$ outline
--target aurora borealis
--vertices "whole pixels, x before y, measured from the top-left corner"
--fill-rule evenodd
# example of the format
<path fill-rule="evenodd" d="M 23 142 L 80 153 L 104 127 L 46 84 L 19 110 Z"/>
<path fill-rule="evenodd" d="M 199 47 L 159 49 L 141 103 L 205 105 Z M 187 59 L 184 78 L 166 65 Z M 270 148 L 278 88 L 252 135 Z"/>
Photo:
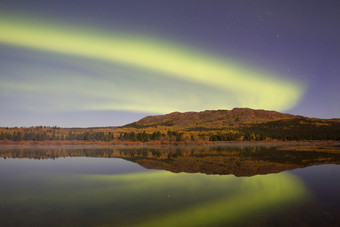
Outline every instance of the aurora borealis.
<path fill-rule="evenodd" d="M 60 225 L 71 224 L 76 225 L 81 222 L 88 225 L 145 226 L 204 226 L 231 225 L 247 219 L 253 221 L 255 212 L 266 216 L 271 211 L 279 210 L 286 205 L 301 205 L 310 198 L 310 192 L 301 179 L 289 173 L 270 174 L 247 177 L 236 177 L 232 175 L 214 175 L 182 173 L 177 174 L 165 171 L 139 171 L 130 173 L 98 174 L 88 174 L 80 172 L 83 167 L 87 173 L 91 167 L 106 166 L 111 170 L 119 167 L 125 171 L 133 167 L 135 171 L 139 169 L 132 164 L 120 159 L 86 158 L 78 158 L 69 159 L 45 160 L 16 159 L 0 160 L 1 169 L 10 168 L 14 181 L 7 178 L 2 180 L 7 183 L 0 191 L 6 196 L 1 197 L 0 201 L 9 211 L 10 217 L 25 213 L 27 218 L 17 219 L 17 223 L 31 223 L 44 213 L 46 218 L 46 223 L 52 223 L 60 217 Z M 32 166 L 40 170 L 39 174 L 27 170 L 27 166 Z M 30 190 L 26 190 L 25 182 L 30 182 Z M 45 207 L 50 208 L 53 212 L 44 212 Z M 25 170 L 17 173 L 16 169 Z M 102 168 L 93 168 L 98 171 Z M 14 212 L 25 210 L 27 212 Z M 12 182 L 16 182 L 15 187 Z"/>
<path fill-rule="evenodd" d="M 309 64 L 319 59 L 321 43 L 325 53 L 333 54 L 335 44 L 332 36 L 337 22 L 325 25 L 320 33 L 308 27 L 310 21 L 296 9 L 295 15 L 302 26 L 293 25 L 286 14 L 289 3 L 279 10 L 280 4 L 271 3 L 262 9 L 263 1 L 255 5 L 249 1 L 223 3 L 218 1 L 206 5 L 206 1 L 161 3 L 153 1 L 132 1 L 112 3 L 108 1 L 88 2 L 79 5 L 67 2 L 37 1 L 5 1 L 0 9 L 0 86 L 2 126 L 52 125 L 69 126 L 99 126 L 118 125 L 136 120 L 142 116 L 177 111 L 200 111 L 208 109 L 231 109 L 235 107 L 248 107 L 256 109 L 265 109 L 323 118 L 339 116 L 340 106 L 334 101 L 340 92 L 334 87 L 339 67 L 332 61 L 322 61 L 317 64 Z M 298 44 L 309 51 L 296 54 Z M 329 6 L 319 7 L 319 13 L 327 10 L 333 1 L 329 1 Z M 310 38 L 312 42 L 301 43 L 300 37 Z M 168 25 L 176 25 L 178 30 L 172 32 Z M 324 112 L 320 106 L 327 106 L 331 111 Z M 200 15 L 192 13 L 202 10 L 206 14 Z M 328 11 L 328 19 L 335 15 Z M 207 6 L 210 14 L 202 9 Z M 208 15 L 204 24 L 201 19 Z M 322 40 L 317 45 L 314 40 Z M 257 19 L 250 21 L 255 14 Z M 336 54 L 333 59 L 340 56 Z"/>

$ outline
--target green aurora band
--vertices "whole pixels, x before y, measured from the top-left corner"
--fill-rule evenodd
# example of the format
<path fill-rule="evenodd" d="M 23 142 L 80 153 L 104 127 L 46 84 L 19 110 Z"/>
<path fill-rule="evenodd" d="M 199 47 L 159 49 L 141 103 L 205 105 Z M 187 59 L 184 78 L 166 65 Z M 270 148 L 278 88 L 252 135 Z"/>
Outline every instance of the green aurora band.
<path fill-rule="evenodd" d="M 71 216 L 60 220 L 85 220 L 86 224 L 92 225 L 143 226 L 216 226 L 237 223 L 241 220 L 245 220 L 256 213 L 263 213 L 277 211 L 284 208 L 285 204 L 299 204 L 309 198 L 310 194 L 301 180 L 297 177 L 288 173 L 273 174 L 239 178 L 232 175 L 217 175 L 193 174 L 184 173 L 176 174 L 165 171 L 157 171 L 146 173 L 135 173 L 115 175 L 57 175 L 52 178 L 42 173 L 38 178 L 43 182 L 44 188 L 32 184 L 32 190 L 26 191 L 20 187 L 16 187 L 15 192 L 8 196 L 3 197 L 0 201 L 7 207 L 26 207 L 28 220 L 40 217 L 46 207 L 51 208 L 53 215 L 51 223 L 60 215 Z M 97 214 L 96 220 L 91 215 L 92 211 Z M 30 175 L 25 175 L 25 181 L 30 180 Z"/>
<path fill-rule="evenodd" d="M 35 69 L 37 74 L 50 75 L 50 80 L 27 81 L 23 83 L 12 84 L 7 81 L 1 81 L 1 89 L 44 93 L 43 88 L 56 96 L 61 89 L 49 89 L 48 84 L 53 83 L 66 92 L 61 103 L 55 102 L 54 108 L 65 109 L 70 108 L 104 110 L 124 110 L 145 112 L 166 113 L 170 111 L 199 111 L 203 109 L 225 109 L 237 106 L 282 111 L 288 110 L 296 105 L 303 95 L 305 88 L 297 82 L 254 69 L 240 63 L 236 63 L 229 59 L 212 55 L 192 49 L 178 43 L 174 43 L 136 34 L 110 33 L 92 28 L 85 28 L 52 23 L 47 21 L 43 22 L 28 18 L 13 17 L 5 14 L 0 17 L 0 44 L 53 53 L 73 58 L 110 63 L 113 67 L 118 64 L 123 67 L 128 67 L 136 74 L 150 75 L 149 80 L 139 85 L 147 87 L 155 81 L 166 80 L 176 81 L 177 84 L 187 84 L 187 87 L 179 85 L 173 96 L 166 93 L 162 94 L 163 87 L 153 92 L 146 88 L 131 88 L 127 90 L 115 82 L 113 73 L 108 70 L 106 79 L 89 79 L 85 83 L 81 75 L 74 75 L 62 76 L 63 72 Z M 70 91 L 79 89 L 76 93 L 82 97 L 97 97 L 101 100 L 75 107 L 73 103 L 64 102 L 72 96 Z M 201 89 L 203 85 L 207 90 Z M 89 89 L 94 84 L 94 89 Z"/>

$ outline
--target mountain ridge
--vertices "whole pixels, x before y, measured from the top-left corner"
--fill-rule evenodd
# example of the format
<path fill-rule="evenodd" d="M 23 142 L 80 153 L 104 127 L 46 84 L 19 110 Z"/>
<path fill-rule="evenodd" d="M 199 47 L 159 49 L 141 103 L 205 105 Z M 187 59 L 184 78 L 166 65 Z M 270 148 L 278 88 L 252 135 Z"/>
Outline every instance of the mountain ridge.
<path fill-rule="evenodd" d="M 173 112 L 168 114 L 160 115 L 147 116 L 135 122 L 122 126 L 123 127 L 142 128 L 149 127 L 166 126 L 170 126 L 176 128 L 192 128 L 196 127 L 217 128 L 224 128 L 233 127 L 241 125 L 257 123 L 263 123 L 271 121 L 281 120 L 288 119 L 318 119 L 316 118 L 309 118 L 298 115 L 283 113 L 271 110 L 256 109 L 246 108 L 234 108 L 231 110 L 208 110 L 197 112 Z"/>

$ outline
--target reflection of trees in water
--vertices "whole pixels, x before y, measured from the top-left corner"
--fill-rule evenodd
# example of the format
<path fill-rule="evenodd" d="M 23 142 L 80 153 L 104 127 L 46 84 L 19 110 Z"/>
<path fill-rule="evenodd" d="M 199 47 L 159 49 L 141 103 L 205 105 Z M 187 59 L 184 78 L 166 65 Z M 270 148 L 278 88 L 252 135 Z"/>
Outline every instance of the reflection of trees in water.
<path fill-rule="evenodd" d="M 0 151 L 0 157 L 7 158 L 52 159 L 70 157 L 90 157 L 121 158 L 135 162 L 146 168 L 168 170 L 174 172 L 200 172 L 210 174 L 232 174 L 246 176 L 251 175 L 271 173 L 314 165 L 325 164 L 340 164 L 340 154 L 332 153 L 309 151 L 287 151 L 279 150 L 275 147 L 247 146 L 231 147 L 233 146 L 204 146 L 200 147 L 190 146 L 166 146 L 162 147 L 150 147 L 118 148 L 81 148 L 83 149 L 75 148 L 71 149 L 67 148 L 43 149 L 28 149 Z"/>

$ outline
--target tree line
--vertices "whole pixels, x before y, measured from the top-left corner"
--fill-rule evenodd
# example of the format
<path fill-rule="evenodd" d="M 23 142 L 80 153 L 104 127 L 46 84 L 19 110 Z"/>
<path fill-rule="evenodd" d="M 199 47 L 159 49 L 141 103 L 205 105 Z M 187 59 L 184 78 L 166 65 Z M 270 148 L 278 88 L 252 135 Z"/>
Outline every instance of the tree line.
<path fill-rule="evenodd" d="M 121 141 L 144 142 L 163 140 L 176 141 L 178 142 L 183 141 L 183 132 L 171 131 L 170 130 L 165 133 L 158 131 L 148 133 L 144 131 L 140 132 L 111 132 L 95 131 L 99 129 L 64 129 L 44 127 L 34 127 L 30 128 L 7 128 L 0 130 L 0 140 L 23 141 L 70 141 L 74 140 L 83 141 L 103 141 L 107 142 L 116 140 Z"/>
<path fill-rule="evenodd" d="M 47 127 L 13 128 L 0 128 L 0 140 L 23 141 L 44 141 L 48 140 L 55 141 L 69 141 L 73 140 L 88 141 L 127 141 L 138 142 L 167 141 L 175 142 L 218 141 L 254 141 L 277 140 L 285 141 L 300 140 L 340 140 L 340 122 L 336 121 L 320 121 L 304 119 L 291 119 L 287 120 L 282 120 L 263 123 L 251 124 L 236 128 L 224 129 L 209 129 L 199 128 L 199 130 L 168 130 L 158 131 L 150 129 L 147 131 L 124 131 L 124 129 L 118 128 L 69 128 Z"/>

